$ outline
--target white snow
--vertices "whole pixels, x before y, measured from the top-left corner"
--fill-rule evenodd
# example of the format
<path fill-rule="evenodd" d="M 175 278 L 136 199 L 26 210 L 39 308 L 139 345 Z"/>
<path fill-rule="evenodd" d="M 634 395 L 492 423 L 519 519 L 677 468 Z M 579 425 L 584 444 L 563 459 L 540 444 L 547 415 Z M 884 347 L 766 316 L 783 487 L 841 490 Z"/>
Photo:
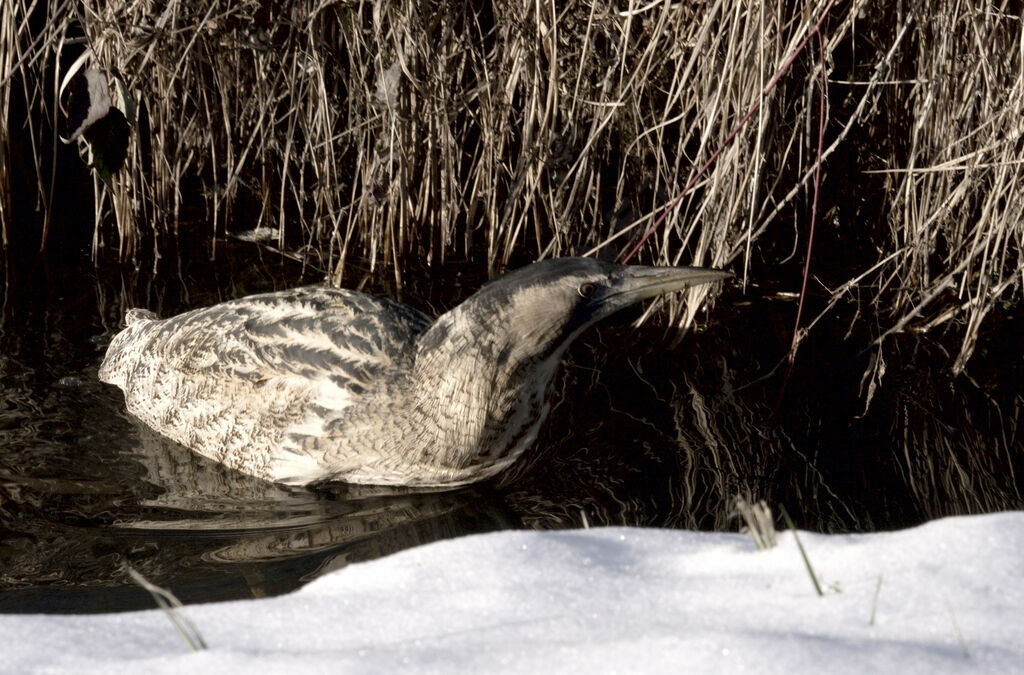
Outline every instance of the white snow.
<path fill-rule="evenodd" d="M 818 598 L 790 532 L 781 534 L 778 548 L 758 552 L 746 535 L 624 528 L 560 532 L 503 532 L 439 542 L 330 573 L 294 593 L 277 598 L 191 606 L 180 610 L 197 626 L 210 649 L 192 653 L 161 611 L 86 616 L 0 615 L 0 671 L 7 673 L 390 673 L 394 672 L 479 673 L 920 673 L 963 672 L 1024 673 L 1024 512 L 943 519 L 901 532 L 839 536 L 799 534 L 826 594 Z"/>

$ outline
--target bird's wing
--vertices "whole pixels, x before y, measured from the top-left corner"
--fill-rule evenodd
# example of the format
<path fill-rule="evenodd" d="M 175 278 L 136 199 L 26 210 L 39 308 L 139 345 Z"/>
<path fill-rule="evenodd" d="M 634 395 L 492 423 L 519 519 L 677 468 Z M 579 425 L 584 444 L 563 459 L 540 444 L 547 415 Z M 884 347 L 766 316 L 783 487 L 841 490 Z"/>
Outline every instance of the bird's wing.
<path fill-rule="evenodd" d="M 141 358 L 158 359 L 162 367 L 184 374 L 200 374 L 209 377 L 257 382 L 293 376 L 310 380 L 327 377 L 337 386 L 356 395 L 367 389 L 381 372 L 403 357 L 417 335 L 432 323 L 427 316 L 403 304 L 354 291 L 319 287 L 304 287 L 286 291 L 250 296 L 154 322 Z"/>
<path fill-rule="evenodd" d="M 161 320 L 150 312 L 138 309 L 127 314 L 128 327 L 113 339 L 98 373 L 102 380 L 122 387 L 128 410 L 160 433 L 220 463 L 267 479 L 304 484 L 325 475 L 317 446 L 325 419 L 335 418 L 376 384 L 392 366 L 410 357 L 416 337 L 432 323 L 426 316 L 402 304 L 357 292 L 317 287 L 310 287 L 247 297 Z"/>

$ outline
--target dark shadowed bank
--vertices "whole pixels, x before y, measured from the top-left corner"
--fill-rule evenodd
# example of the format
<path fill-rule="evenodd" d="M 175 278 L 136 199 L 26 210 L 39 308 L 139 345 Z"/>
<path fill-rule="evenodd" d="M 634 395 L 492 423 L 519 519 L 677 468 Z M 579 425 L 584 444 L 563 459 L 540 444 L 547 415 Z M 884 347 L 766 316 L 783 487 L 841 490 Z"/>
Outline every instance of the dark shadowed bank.
<path fill-rule="evenodd" d="M 608 523 L 732 529 L 735 497 L 785 504 L 803 527 L 830 531 L 889 529 L 945 515 L 1024 507 L 1024 361 L 1021 357 L 1024 218 L 1024 96 L 1022 19 L 1004 3 L 903 2 L 595 3 L 305 2 L 37 3 L 15 0 L 0 8 L 0 224 L 3 235 L 3 313 L 0 319 L 0 597 L 4 608 L 59 606 L 56 591 L 125 585 L 124 560 L 195 599 L 279 592 L 332 566 L 443 536 L 498 527 L 556 527 Z M 681 194 L 634 261 L 730 267 L 740 278 L 709 305 L 702 288 L 675 299 L 638 328 L 627 317 L 593 331 L 570 351 L 553 414 L 535 451 L 505 479 L 464 493 L 410 496 L 278 490 L 216 469 L 132 426 L 117 395 L 94 381 L 101 350 L 130 306 L 165 314 L 249 293 L 324 280 L 395 297 L 435 315 L 463 299 L 490 275 L 541 257 L 583 254 L 622 259 Z M 81 68 L 95 68 L 137 106 L 124 167 L 106 181 L 87 168 L 78 143 L 70 144 L 55 92 L 85 50 Z M 814 231 L 795 359 L 788 362 L 813 224 Z"/>

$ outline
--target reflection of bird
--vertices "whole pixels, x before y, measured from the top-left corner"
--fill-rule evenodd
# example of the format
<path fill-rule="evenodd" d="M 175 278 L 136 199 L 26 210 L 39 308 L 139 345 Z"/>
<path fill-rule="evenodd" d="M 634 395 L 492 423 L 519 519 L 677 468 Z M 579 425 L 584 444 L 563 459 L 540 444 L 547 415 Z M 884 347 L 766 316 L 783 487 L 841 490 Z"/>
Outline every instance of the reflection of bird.
<path fill-rule="evenodd" d="M 100 379 L 123 388 L 128 410 L 161 433 L 224 465 L 273 481 L 297 485 L 336 479 L 354 483 L 433 486 L 453 486 L 489 478 L 512 464 L 532 442 L 550 406 L 544 400 L 555 369 L 567 346 L 584 328 L 622 308 L 656 295 L 729 277 L 730 273 L 702 268 L 621 266 L 589 259 L 555 259 L 525 267 L 492 282 L 435 321 L 405 305 L 353 291 L 311 287 L 247 297 L 161 320 L 146 310 L 130 310 L 126 329 L 113 339 L 100 370 Z"/>

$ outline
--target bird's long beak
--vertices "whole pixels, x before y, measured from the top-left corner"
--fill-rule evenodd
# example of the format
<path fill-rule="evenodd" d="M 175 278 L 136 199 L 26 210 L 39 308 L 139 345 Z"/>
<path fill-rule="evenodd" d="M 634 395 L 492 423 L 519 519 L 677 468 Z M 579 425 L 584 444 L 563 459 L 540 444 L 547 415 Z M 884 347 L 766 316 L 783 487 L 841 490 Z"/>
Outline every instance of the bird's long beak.
<path fill-rule="evenodd" d="M 666 267 L 628 266 L 623 268 L 621 275 L 606 299 L 613 299 L 616 305 L 623 306 L 674 291 L 680 290 L 691 286 L 719 281 L 735 276 L 730 272 L 706 268 L 692 267 Z"/>

